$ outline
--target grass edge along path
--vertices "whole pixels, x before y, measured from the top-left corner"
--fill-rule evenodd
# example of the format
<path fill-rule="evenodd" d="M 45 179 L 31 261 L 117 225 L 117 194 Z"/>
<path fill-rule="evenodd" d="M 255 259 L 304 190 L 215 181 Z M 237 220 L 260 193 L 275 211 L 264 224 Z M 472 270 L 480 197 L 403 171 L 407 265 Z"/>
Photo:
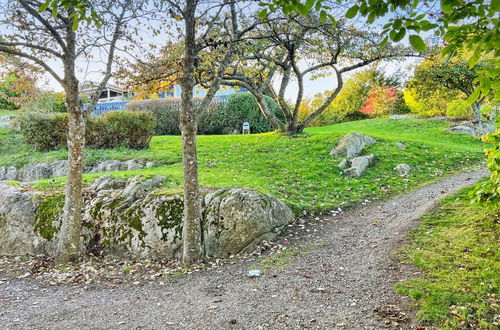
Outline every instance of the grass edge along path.
<path fill-rule="evenodd" d="M 500 237 L 500 205 L 489 207 L 470 203 L 468 193 L 474 187 L 464 189 L 458 193 L 442 200 L 434 211 L 422 217 L 419 227 L 408 234 L 410 242 L 403 252 L 405 262 L 416 266 L 422 270 L 424 276 L 414 278 L 396 285 L 397 292 L 410 297 L 418 310 L 417 317 L 425 325 L 430 325 L 445 329 L 461 329 L 465 328 L 484 329 L 498 329 L 500 320 L 499 315 L 500 301 L 498 295 L 500 280 L 500 250 L 498 249 Z"/>

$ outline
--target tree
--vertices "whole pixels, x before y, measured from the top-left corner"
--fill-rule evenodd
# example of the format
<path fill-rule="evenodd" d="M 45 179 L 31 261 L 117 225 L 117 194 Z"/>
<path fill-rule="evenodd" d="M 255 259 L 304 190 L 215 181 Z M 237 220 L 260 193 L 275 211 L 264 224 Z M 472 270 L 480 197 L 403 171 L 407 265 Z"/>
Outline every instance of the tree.
<path fill-rule="evenodd" d="M 180 123 L 182 142 L 184 181 L 183 247 L 183 262 L 188 265 L 201 260 L 201 223 L 202 219 L 198 177 L 197 143 L 196 145 L 197 126 L 200 115 L 209 105 L 221 85 L 222 78 L 228 69 L 231 62 L 236 45 L 256 24 L 250 25 L 241 30 L 238 24 L 238 17 L 246 7 L 238 9 L 236 1 L 225 1 L 205 3 L 201 3 L 197 0 L 186 0 L 181 4 L 177 1 L 167 1 L 171 16 L 183 23 L 182 44 L 183 55 L 179 70 L 175 69 L 180 64 L 176 57 L 167 57 L 167 63 L 171 63 L 172 69 L 155 78 L 167 81 L 173 81 L 178 80 L 182 89 L 182 99 L 180 115 Z M 202 102 L 196 106 L 193 101 L 193 90 L 198 83 L 203 85 L 207 89 L 207 93 Z"/>
<path fill-rule="evenodd" d="M 334 15 L 328 14 L 333 6 L 339 3 L 346 5 L 345 17 L 352 19 L 357 16 L 366 17 L 368 23 L 372 23 L 378 18 L 383 18 L 388 21 L 384 26 L 383 34 L 388 36 L 384 40 L 401 41 L 409 32 L 409 42 L 418 51 L 425 51 L 425 44 L 419 34 L 423 31 L 436 31 L 443 39 L 446 45 L 442 52 L 442 56 L 452 56 L 465 49 L 472 51 L 468 61 L 470 68 L 474 68 L 479 59 L 492 56 L 491 65 L 478 70 L 481 75 L 477 78 L 478 86 L 467 100 L 471 104 L 480 97 L 485 97 L 493 90 L 495 100 L 500 98 L 500 65 L 498 45 L 500 41 L 500 2 L 496 0 L 489 1 L 479 0 L 442 0 L 438 1 L 408 0 L 397 1 L 385 0 L 326 1 L 322 0 L 271 0 L 262 2 L 263 8 L 261 12 L 261 17 L 265 17 L 268 13 L 281 9 L 286 13 L 295 12 L 306 15 L 313 10 L 320 11 L 324 20 L 328 17 L 335 23 Z M 387 14 L 395 14 L 388 18 Z"/>
<path fill-rule="evenodd" d="M 36 85 L 37 81 L 40 77 L 40 70 L 28 63 L 17 58 L 0 54 L 0 63 L 2 66 L 0 73 L 0 109 L 15 110 L 19 109 L 23 104 L 31 99 L 35 95 L 39 93 L 39 91 Z"/>
<path fill-rule="evenodd" d="M 480 84 L 477 79 L 479 75 L 477 71 L 470 68 L 466 61 L 458 57 L 454 57 L 447 61 L 439 56 L 434 56 L 433 58 L 427 59 L 416 68 L 413 77 L 409 82 L 407 87 L 414 90 L 420 98 L 427 99 L 429 95 L 434 94 L 438 91 L 442 91 L 444 95 L 448 94 L 447 102 L 462 95 L 466 98 L 470 98 L 476 89 Z M 473 113 L 473 122 L 480 127 L 482 122 L 481 107 L 482 103 L 488 98 L 484 95 L 479 97 L 472 103 Z M 476 69 L 482 70 L 489 64 L 482 62 L 476 63 Z M 446 109 L 446 103 L 442 109 Z"/>
<path fill-rule="evenodd" d="M 338 95 L 321 115 L 311 122 L 311 125 L 316 126 L 329 125 L 340 122 L 362 119 L 366 119 L 368 115 L 362 112 L 360 112 L 372 89 L 382 86 L 388 86 L 392 88 L 400 87 L 400 80 L 399 73 L 391 75 L 387 75 L 377 67 L 369 67 L 354 74 L 346 80 L 342 89 Z M 316 95 L 311 102 L 312 108 L 317 108 L 331 94 L 331 89 Z M 302 113 L 302 118 L 306 118 Z M 309 109 L 308 116 L 311 111 Z"/>
<path fill-rule="evenodd" d="M 107 22 L 105 26 L 99 27 L 91 25 L 78 29 L 78 23 L 82 20 L 81 9 L 69 1 L 47 1 L 45 4 L 36 0 L 16 0 L 0 5 L 0 24 L 2 33 L 0 37 L 0 52 L 29 61 L 49 73 L 63 88 L 66 94 L 66 103 L 68 111 L 69 130 L 68 135 L 68 169 L 64 210 L 56 255 L 58 263 L 76 260 L 80 255 L 81 214 L 82 206 L 82 175 L 84 162 L 85 128 L 87 115 L 94 109 L 100 93 L 104 88 L 111 75 L 112 66 L 118 41 L 123 38 L 126 24 L 135 18 L 136 11 L 140 6 L 133 7 L 133 0 L 115 1 L 111 4 L 102 4 L 98 1 L 84 1 Z M 79 96 L 79 80 L 77 76 L 77 60 L 91 57 L 93 52 L 105 52 L 103 76 L 88 108 L 84 110 L 82 101 Z M 62 66 L 63 72 L 58 72 Z"/>
<path fill-rule="evenodd" d="M 273 20 L 262 26 L 252 37 L 261 42 L 249 44 L 239 52 L 240 56 L 238 63 L 224 78 L 224 85 L 244 87 L 254 95 L 264 115 L 274 127 L 292 134 L 299 133 L 328 108 L 343 88 L 343 74 L 382 60 L 392 60 L 408 56 L 417 56 L 418 54 L 399 46 L 388 44 L 380 48 L 382 39 L 379 35 L 347 25 L 340 20 L 334 25 L 329 22 L 322 22 L 318 17 L 311 15 L 305 17 L 295 16 L 269 16 Z M 299 112 L 304 96 L 304 78 L 325 76 L 333 73 L 337 81 L 337 86 L 308 116 L 299 121 Z M 280 86 L 276 98 L 286 122 L 281 124 L 268 110 L 263 100 L 264 91 L 268 88 L 273 79 L 279 76 Z M 293 105 L 288 104 L 285 99 L 286 90 L 292 80 L 297 81 L 298 89 Z"/>

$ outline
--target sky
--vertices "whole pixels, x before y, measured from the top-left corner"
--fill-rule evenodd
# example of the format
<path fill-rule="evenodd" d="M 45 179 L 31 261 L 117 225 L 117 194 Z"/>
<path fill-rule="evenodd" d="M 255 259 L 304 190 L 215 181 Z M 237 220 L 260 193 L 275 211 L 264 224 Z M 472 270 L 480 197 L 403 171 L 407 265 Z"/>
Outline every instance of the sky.
<path fill-rule="evenodd" d="M 327 90 L 333 90 L 336 86 L 336 79 L 334 75 L 328 77 L 312 80 L 307 77 L 304 83 L 305 86 L 304 93 L 306 97 L 312 97 L 316 94 L 321 93 Z M 81 81 L 88 80 L 92 80 L 99 81 L 101 78 L 98 72 L 99 71 L 94 69 L 99 66 L 98 62 L 89 64 L 81 61 L 79 66 L 82 72 L 80 72 L 79 77 Z M 380 68 L 389 74 L 393 73 L 399 70 L 404 71 L 418 60 L 414 58 L 409 58 L 405 60 L 397 62 L 381 62 Z M 44 81 L 45 82 L 44 87 L 57 91 L 61 91 L 62 89 L 60 85 L 50 75 L 46 75 Z M 160 45 L 164 42 L 165 36 L 160 35 L 155 37 L 151 36 L 149 32 L 143 30 L 145 41 L 145 43 L 150 42 Z M 287 99 L 293 100 L 298 88 L 296 82 L 292 81 L 287 89 L 286 94 Z M 370 27 L 376 30 L 381 30 L 380 26 L 388 21 L 386 17 Z M 344 81 L 348 79 L 350 75 L 353 74 L 359 70 L 348 73 L 344 75 Z M 277 78 L 273 84 L 276 90 L 279 89 L 279 81 Z M 55 63 L 53 67 L 60 67 L 60 69 L 55 71 L 62 74 L 62 66 Z"/>

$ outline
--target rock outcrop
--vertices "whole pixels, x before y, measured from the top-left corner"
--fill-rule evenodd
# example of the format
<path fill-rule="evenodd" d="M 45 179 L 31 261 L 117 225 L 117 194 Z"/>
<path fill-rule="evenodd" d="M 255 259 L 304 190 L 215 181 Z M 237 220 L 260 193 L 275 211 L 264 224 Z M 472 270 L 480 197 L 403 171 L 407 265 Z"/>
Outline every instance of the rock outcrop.
<path fill-rule="evenodd" d="M 24 191 L 18 188 L 0 183 L 0 255 L 19 255 L 49 253 L 53 252 L 55 248 L 55 244 L 51 241 L 53 232 L 47 227 L 59 225 L 51 222 L 58 220 L 53 215 L 53 207 L 46 205 L 54 200 L 53 196 L 48 196 L 45 205 L 48 209 L 41 210 L 45 199 L 42 194 L 30 191 Z M 62 212 L 62 208 L 57 210 Z"/>
<path fill-rule="evenodd" d="M 397 171 L 399 175 L 404 177 L 408 175 L 409 175 L 410 171 L 411 173 L 412 167 L 408 164 L 399 164 L 393 169 Z"/>
<path fill-rule="evenodd" d="M 355 157 L 359 155 L 362 151 L 365 148 L 376 143 L 376 141 L 374 138 L 358 133 L 353 132 L 341 138 L 337 145 L 330 153 L 331 157 L 345 158 L 350 159 Z"/>
<path fill-rule="evenodd" d="M 409 115 L 395 114 L 396 115 L 392 115 L 388 118 L 390 119 L 393 120 L 397 120 L 413 118 L 415 117 Z"/>
<path fill-rule="evenodd" d="M 9 180 L 13 181 L 30 182 L 45 179 L 66 176 L 68 163 L 68 160 L 61 160 L 49 164 L 43 163 L 39 163 L 27 166 L 25 169 L 20 170 L 12 166 L 0 166 L 0 181 Z M 135 160 L 120 161 L 116 160 L 107 160 L 95 166 L 86 166 L 84 170 L 85 173 L 95 173 L 134 170 L 148 168 L 153 166 L 156 164 L 152 162 L 143 163 Z"/>
<path fill-rule="evenodd" d="M 464 126 L 458 125 L 459 126 L 454 126 L 449 129 L 450 132 L 454 133 L 470 135 L 472 136 L 476 136 L 476 130 L 473 128 L 468 126 Z"/>
<path fill-rule="evenodd" d="M 263 240 L 273 240 L 285 226 L 289 224 L 293 218 L 293 214 L 290 208 L 284 203 L 272 196 L 264 195 L 253 189 L 235 189 L 219 190 L 206 195 L 205 200 L 204 223 L 204 248 L 207 256 L 221 256 L 225 257 L 242 252 L 249 252 L 255 249 L 256 245 Z"/>
<path fill-rule="evenodd" d="M 183 197 L 181 192 L 161 189 L 166 178 L 156 176 L 151 178 L 135 177 L 129 180 L 117 180 L 106 174 L 98 179 L 84 191 L 83 225 L 81 242 L 83 250 L 94 253 L 102 253 L 135 258 L 180 258 L 182 253 L 182 231 Z M 203 245 L 206 255 L 217 257 L 226 257 L 232 254 L 250 251 L 261 241 L 273 239 L 287 225 L 293 221 L 293 214 L 290 208 L 274 197 L 262 194 L 253 189 L 238 189 L 234 188 L 206 192 L 203 201 Z M 49 195 L 41 192 L 26 191 L 0 182 L 0 255 L 53 254 L 60 225 L 64 198 L 64 194 Z"/>
<path fill-rule="evenodd" d="M 460 122 L 454 123 L 454 125 L 450 127 L 449 131 L 453 133 L 470 135 L 471 136 L 483 136 L 487 134 L 495 132 L 495 127 L 492 123 L 483 122 L 479 124 L 475 124 L 469 121 L 462 121 Z"/>
<path fill-rule="evenodd" d="M 375 160 L 375 156 L 373 154 L 369 154 L 371 155 L 357 157 L 353 159 L 352 159 L 350 163 L 351 167 L 346 170 L 345 171 L 345 175 L 346 174 L 352 177 L 361 177 L 365 172 L 368 167 L 373 164 Z"/>

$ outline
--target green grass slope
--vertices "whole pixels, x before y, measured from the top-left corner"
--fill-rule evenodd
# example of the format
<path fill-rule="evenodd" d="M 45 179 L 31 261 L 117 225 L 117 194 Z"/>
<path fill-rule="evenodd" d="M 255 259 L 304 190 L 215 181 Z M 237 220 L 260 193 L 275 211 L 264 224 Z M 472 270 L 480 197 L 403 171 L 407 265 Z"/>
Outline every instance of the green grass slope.
<path fill-rule="evenodd" d="M 274 195 L 291 205 L 295 211 L 318 211 L 340 206 L 346 206 L 367 199 L 379 198 L 389 194 L 404 191 L 436 178 L 470 166 L 483 160 L 483 143 L 471 137 L 447 133 L 447 122 L 416 119 L 394 120 L 382 118 L 307 129 L 304 134 L 294 137 L 272 133 L 251 135 L 198 136 L 198 145 L 201 185 L 213 187 L 252 187 Z M 165 175 L 169 180 L 167 187 L 182 187 L 181 141 L 179 136 L 158 136 L 153 138 L 149 150 L 114 149 L 110 150 L 86 150 L 86 162 L 92 164 L 107 159 L 134 159 L 159 162 L 165 165 L 144 170 L 111 173 L 120 177 L 128 177 L 140 174 L 151 175 Z M 341 137 L 350 132 L 359 132 L 375 137 L 378 142 L 365 150 L 363 154 L 374 153 L 378 160 L 362 178 L 343 177 L 342 170 L 335 165 L 340 161 L 329 156 L 330 151 Z M 66 150 L 60 150 L 43 153 L 35 152 L 23 143 L 20 135 L 7 130 L 0 130 L 0 165 L 22 166 L 38 162 L 49 162 L 66 158 Z M 407 179 L 399 177 L 393 169 L 399 163 L 407 163 L 416 168 Z M 58 188 L 64 183 L 64 177 L 53 180 L 44 180 L 37 184 L 41 188 Z M 83 178 L 88 182 L 103 174 L 88 174 Z M 404 142 L 408 147 L 401 150 L 395 142 Z"/>
<path fill-rule="evenodd" d="M 500 253 L 498 246 L 500 235 L 500 204 L 492 209 L 488 209 L 482 205 L 471 205 L 470 199 L 467 195 L 469 188 L 456 195 L 442 201 L 440 207 L 434 212 L 423 217 L 420 226 L 410 234 L 411 244 L 405 251 L 407 262 L 412 263 L 424 271 L 424 276 L 397 285 L 398 291 L 413 298 L 419 308 L 418 317 L 426 324 L 445 329 L 498 329 L 498 310 L 500 302 L 498 296 L 500 281 Z"/>

